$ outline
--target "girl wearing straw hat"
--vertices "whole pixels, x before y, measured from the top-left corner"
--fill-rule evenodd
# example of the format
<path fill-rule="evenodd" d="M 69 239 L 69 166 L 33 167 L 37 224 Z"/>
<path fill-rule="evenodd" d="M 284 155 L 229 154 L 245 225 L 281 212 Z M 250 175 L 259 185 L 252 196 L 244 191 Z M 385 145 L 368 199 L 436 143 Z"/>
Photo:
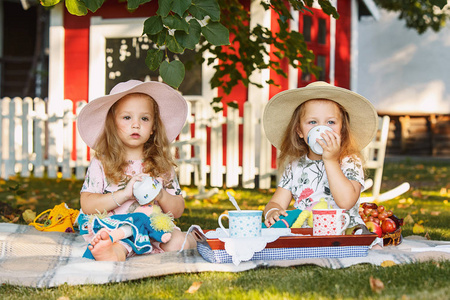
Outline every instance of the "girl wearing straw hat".
<path fill-rule="evenodd" d="M 286 210 L 293 199 L 295 208 L 302 210 L 309 210 L 322 199 L 326 200 L 333 208 L 347 209 L 351 219 L 349 227 L 364 223 L 358 212 L 359 206 L 358 202 L 364 182 L 364 174 L 362 164 L 361 150 L 370 143 L 376 133 L 378 118 L 375 108 L 369 101 L 357 93 L 319 81 L 312 83 L 305 87 L 281 92 L 273 97 L 268 103 L 265 109 L 263 119 L 264 127 L 267 138 L 279 150 L 278 167 L 283 173 L 275 193 L 265 208 L 265 224 L 268 228 L 283 216 L 287 216 Z"/>
<path fill-rule="evenodd" d="M 78 117 L 77 124 L 80 135 L 87 145 L 96 151 L 91 161 L 81 192 L 80 202 L 83 214 L 79 217 L 80 233 L 88 233 L 83 237 L 91 242 L 90 249 L 94 258 L 98 260 L 124 260 L 134 253 L 126 243 L 111 239 L 107 231 L 102 230 L 94 237 L 93 231 L 89 229 L 93 219 L 92 215 L 105 212 L 109 215 L 133 213 L 139 205 L 133 194 L 133 184 L 149 176 L 155 178 L 162 184 L 162 188 L 153 201 L 153 205 L 159 205 L 163 212 L 172 214 L 174 218 L 180 217 L 184 210 L 185 205 L 174 169 L 175 164 L 170 149 L 170 143 L 179 135 L 187 117 L 187 104 L 184 98 L 175 90 L 165 84 L 157 82 L 142 82 L 135 79 L 115 85 L 109 94 L 91 101 L 83 108 Z M 177 228 L 172 233 L 172 238 L 165 244 L 153 243 L 152 252 L 180 250 L 186 236 Z M 188 238 L 185 249 L 196 246 L 193 239 Z"/>

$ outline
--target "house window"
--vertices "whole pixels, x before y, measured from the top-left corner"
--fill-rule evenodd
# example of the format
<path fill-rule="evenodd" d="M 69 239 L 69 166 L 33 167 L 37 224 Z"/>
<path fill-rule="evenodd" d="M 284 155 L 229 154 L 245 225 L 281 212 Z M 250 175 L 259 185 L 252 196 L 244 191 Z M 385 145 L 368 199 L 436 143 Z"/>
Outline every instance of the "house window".
<path fill-rule="evenodd" d="M 153 81 L 158 81 L 159 72 L 150 70 L 145 63 L 147 52 L 154 44 L 145 36 L 139 37 L 111 38 L 106 38 L 105 85 L 105 90 L 109 91 L 118 83 L 131 79 L 138 79 L 144 81 L 152 80 Z M 179 88 L 183 95 L 201 95 L 202 89 L 202 65 L 193 63 L 195 58 L 195 52 L 187 49 L 182 55 L 177 55 L 177 58 L 185 64 L 186 68 L 186 75 L 182 83 Z M 169 52 L 168 56 L 171 61 L 175 58 L 175 54 Z"/>
<path fill-rule="evenodd" d="M 299 69 L 298 84 L 299 87 L 305 86 L 316 80 L 327 81 L 329 80 L 330 48 L 329 34 L 330 28 L 330 17 L 321 10 L 322 9 L 312 9 L 313 13 L 304 15 L 300 18 L 299 27 L 299 31 L 303 33 L 307 48 L 315 53 L 315 65 L 320 68 L 320 72 L 315 76 L 311 73 Z"/>
<path fill-rule="evenodd" d="M 326 57 L 322 55 L 318 55 L 317 58 L 317 66 L 321 68 L 319 75 L 319 76 L 318 80 L 325 81 L 326 79 Z"/>
<path fill-rule="evenodd" d="M 131 79 L 148 80 L 158 80 L 158 72 L 152 72 L 146 65 L 145 62 L 147 51 L 152 46 L 151 42 L 146 36 L 142 36 L 142 25 L 146 18 L 111 19 L 104 19 L 101 17 L 96 16 L 91 18 L 89 37 L 89 92 L 88 99 L 94 99 L 109 93 L 110 89 L 117 83 Z M 193 58 L 195 53 L 191 50 L 186 50 L 182 55 L 177 53 L 177 58 L 183 62 L 186 68 L 186 74 L 182 84 L 179 89 L 185 97 L 195 100 L 200 100 L 206 103 L 215 97 L 214 90 L 207 87 L 211 79 L 213 67 L 202 64 L 196 63 Z M 175 54 L 169 54 L 169 59 L 173 61 Z"/>
<path fill-rule="evenodd" d="M 325 45 L 326 43 L 327 28 L 326 24 L 326 20 L 322 18 L 319 18 L 318 23 L 318 38 L 317 40 L 318 44 Z"/>
<path fill-rule="evenodd" d="M 304 40 L 307 42 L 311 41 L 311 28 L 312 20 L 311 16 L 305 15 L 303 17 L 303 32 Z"/>

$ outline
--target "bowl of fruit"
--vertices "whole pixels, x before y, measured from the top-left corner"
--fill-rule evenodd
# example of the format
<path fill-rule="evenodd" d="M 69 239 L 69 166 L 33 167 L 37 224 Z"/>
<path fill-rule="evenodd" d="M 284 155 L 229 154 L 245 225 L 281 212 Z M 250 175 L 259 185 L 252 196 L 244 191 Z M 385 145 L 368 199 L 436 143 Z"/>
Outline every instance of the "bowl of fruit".
<path fill-rule="evenodd" d="M 397 245 L 401 243 L 402 239 L 401 231 L 401 227 L 403 224 L 403 220 L 394 215 L 391 210 L 386 210 L 383 205 L 378 205 L 375 203 L 362 203 L 359 209 L 359 213 L 369 231 L 376 233 L 378 237 L 383 238 L 384 246 L 391 245 Z"/>

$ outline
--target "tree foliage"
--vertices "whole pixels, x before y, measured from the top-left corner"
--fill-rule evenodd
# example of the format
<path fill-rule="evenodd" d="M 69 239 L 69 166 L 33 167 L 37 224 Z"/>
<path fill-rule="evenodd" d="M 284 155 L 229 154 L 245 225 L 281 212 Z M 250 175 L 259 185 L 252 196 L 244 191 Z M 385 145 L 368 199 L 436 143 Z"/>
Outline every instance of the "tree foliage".
<path fill-rule="evenodd" d="M 143 24 L 143 32 L 157 46 L 147 51 L 146 65 L 152 70 L 159 70 L 160 75 L 165 82 L 177 89 L 185 77 L 185 65 L 177 59 L 170 61 L 168 53 L 182 53 L 187 49 L 196 50 L 198 63 L 205 61 L 202 54 L 207 50 L 210 54 L 207 63 L 214 66 L 215 72 L 210 83 L 212 88 L 220 87 L 228 95 L 237 84 L 241 83 L 247 86 L 251 84 L 261 87 L 260 83 L 251 81 L 251 75 L 258 70 L 270 69 L 283 76 L 287 77 L 279 62 L 286 60 L 294 67 L 318 76 L 320 69 L 314 65 L 315 55 L 308 48 L 301 33 L 290 28 L 289 21 L 293 19 L 289 6 L 300 13 L 311 12 L 314 0 L 287 0 L 283 1 L 255 0 L 260 2 L 264 10 L 272 9 L 278 16 L 279 30 L 274 31 L 260 24 L 250 27 L 250 13 L 239 0 L 158 0 L 158 9 L 155 15 L 148 17 Z M 408 27 L 415 28 L 420 34 L 430 27 L 436 31 L 444 26 L 447 17 L 446 10 L 443 9 L 447 0 L 406 1 L 400 0 L 375 0 L 379 6 L 389 10 L 400 11 L 400 18 L 405 20 Z M 69 13 L 80 16 L 85 15 L 90 11 L 95 12 L 102 6 L 105 0 L 64 0 Z M 339 15 L 329 0 L 318 0 L 318 3 L 326 14 L 338 19 Z M 127 2 L 127 9 L 131 11 L 152 0 L 119 0 Z M 42 6 L 54 6 L 63 0 L 40 0 Z M 216 110 L 221 99 L 215 98 L 212 103 Z M 275 56 L 276 60 L 269 60 L 269 52 Z M 274 80 L 268 80 L 267 84 L 275 84 Z M 215 63 L 220 59 L 220 64 Z"/>
<path fill-rule="evenodd" d="M 424 33 L 427 29 L 431 28 L 433 31 L 437 32 L 445 26 L 450 15 L 449 6 L 445 7 L 447 4 L 447 0 L 422 0 L 416 1 L 394 0 L 375 0 L 377 5 L 389 11 L 399 12 L 398 18 L 405 21 L 407 27 L 415 30 L 420 34 Z"/>

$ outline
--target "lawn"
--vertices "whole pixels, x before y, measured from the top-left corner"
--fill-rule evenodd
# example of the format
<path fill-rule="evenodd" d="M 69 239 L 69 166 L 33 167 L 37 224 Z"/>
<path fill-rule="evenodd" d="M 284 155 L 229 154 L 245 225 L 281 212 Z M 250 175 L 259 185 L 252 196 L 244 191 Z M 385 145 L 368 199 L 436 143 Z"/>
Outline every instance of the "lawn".
<path fill-rule="evenodd" d="M 367 299 L 448 299 L 450 271 L 450 261 L 439 261 L 386 267 L 380 267 L 369 265 L 357 265 L 349 268 L 334 270 L 313 266 L 259 269 L 238 273 L 218 273 L 180 274 L 121 283 L 101 285 L 71 286 L 66 285 L 49 289 L 35 289 L 4 285 L 0 286 L 0 298 L 5 299 L 27 299 L 31 298 L 62 299 L 170 299 L 174 298 L 193 299 L 342 299 L 350 298 Z M 386 160 L 382 191 L 393 187 L 405 181 L 409 182 L 413 188 L 409 192 L 397 198 L 383 203 L 387 208 L 393 210 L 396 215 L 409 221 L 403 228 L 403 236 L 418 235 L 437 240 L 450 240 L 450 205 L 448 201 L 450 197 L 450 160 L 409 159 Z M 74 180 L 23 178 L 13 178 L 7 181 L 0 181 L 0 218 L 2 222 L 25 222 L 20 217 L 20 213 L 26 209 L 30 209 L 38 213 L 64 201 L 72 208 L 79 208 L 79 192 L 82 182 Z M 197 190 L 192 187 L 186 187 L 186 211 L 176 223 L 185 231 L 191 224 L 197 224 L 204 228 L 216 228 L 218 215 L 232 207 L 224 189 L 209 199 L 197 200 L 193 196 Z M 263 209 L 274 191 L 234 189 L 235 197 L 242 208 Z M 385 288 L 378 293 L 370 289 L 370 277 L 383 281 Z"/>

